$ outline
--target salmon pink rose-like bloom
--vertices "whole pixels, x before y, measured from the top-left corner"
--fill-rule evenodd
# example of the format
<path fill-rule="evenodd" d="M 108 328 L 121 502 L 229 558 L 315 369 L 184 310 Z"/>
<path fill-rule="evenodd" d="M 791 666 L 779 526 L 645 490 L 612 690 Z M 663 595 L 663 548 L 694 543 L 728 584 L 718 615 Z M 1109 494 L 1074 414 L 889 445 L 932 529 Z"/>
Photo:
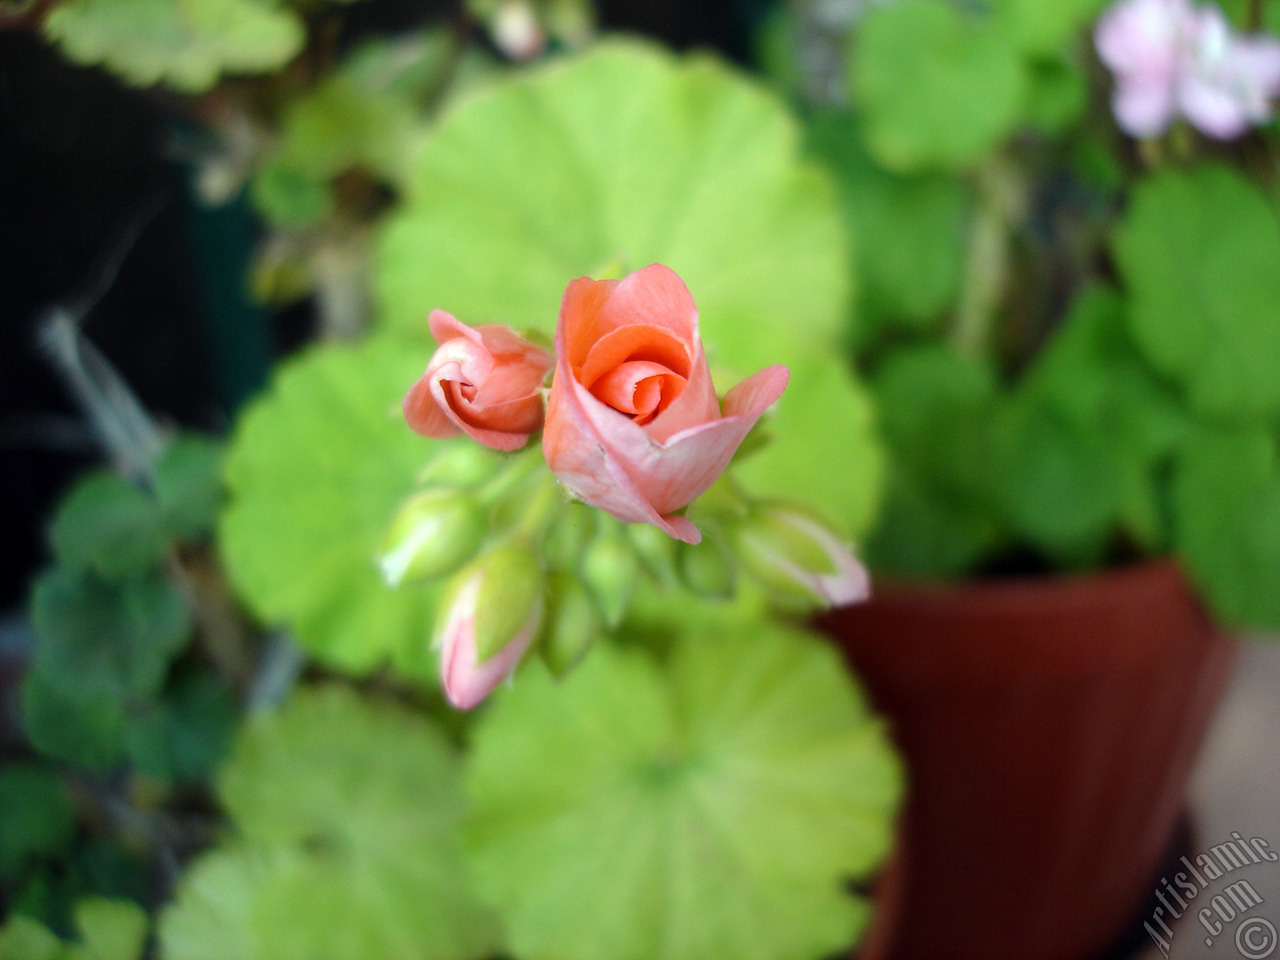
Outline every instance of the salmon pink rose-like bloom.
<path fill-rule="evenodd" d="M 667 267 L 654 264 L 617 281 L 574 280 L 564 295 L 556 336 L 556 364 L 543 439 L 544 456 L 554 473 L 575 496 L 625 522 L 651 523 L 675 538 L 695 545 L 702 537 L 692 522 L 676 513 L 704 492 L 726 468 L 742 440 L 764 412 L 784 391 L 789 375 L 786 366 L 767 366 L 731 390 L 719 403 L 698 332 L 698 316 L 693 297 L 679 277 Z"/>
<path fill-rule="evenodd" d="M 465 433 L 486 447 L 511 452 L 524 446 L 530 435 L 542 427 L 543 416 L 542 384 L 555 361 L 551 354 L 501 325 L 470 327 L 443 310 L 433 310 L 429 318 L 430 329 L 439 345 L 424 373 L 406 395 L 403 406 L 406 418 L 413 431 L 431 438 L 442 439 Z"/>

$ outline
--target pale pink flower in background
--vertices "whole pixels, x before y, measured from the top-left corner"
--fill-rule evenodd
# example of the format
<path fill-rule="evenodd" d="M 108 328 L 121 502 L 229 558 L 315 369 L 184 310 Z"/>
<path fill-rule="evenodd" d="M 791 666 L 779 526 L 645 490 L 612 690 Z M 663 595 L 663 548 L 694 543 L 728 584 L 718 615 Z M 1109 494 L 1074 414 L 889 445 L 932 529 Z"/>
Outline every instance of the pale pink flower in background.
<path fill-rule="evenodd" d="M 1095 44 L 1101 60 L 1114 74 L 1113 108 L 1120 127 L 1134 137 L 1150 137 L 1163 133 L 1180 114 L 1208 136 L 1229 140 L 1271 117 L 1273 100 L 1280 95 L 1280 42 L 1265 36 L 1238 36 L 1217 6 L 1194 7 L 1186 0 L 1120 0 L 1103 15 L 1095 29 Z"/>
<path fill-rule="evenodd" d="M 1280 93 L 1280 42 L 1266 35 L 1240 36 L 1234 34 L 1220 8 L 1207 6 L 1197 11 L 1191 27 L 1191 41 L 1184 69 L 1180 75 L 1177 98 L 1181 111 L 1193 125 L 1209 136 L 1226 140 L 1240 136 L 1252 126 L 1267 122 L 1272 114 L 1272 102 Z"/>
<path fill-rule="evenodd" d="M 550 468 L 575 496 L 627 523 L 652 523 L 674 538 L 696 545 L 702 537 L 692 521 L 675 513 L 700 496 L 723 473 L 746 434 L 785 388 L 789 375 L 786 366 L 774 365 L 757 372 L 728 392 L 722 406 L 717 398 L 698 330 L 698 317 L 693 298 L 682 280 L 669 268 L 655 263 L 618 281 L 583 278 L 571 282 L 563 298 L 556 338 L 557 363 L 548 408 L 542 447 Z"/>
<path fill-rule="evenodd" d="M 439 344 L 424 373 L 404 399 L 403 408 L 408 423 L 415 432 L 431 438 L 442 439 L 464 433 L 488 447 L 509 452 L 524 446 L 530 434 L 541 428 L 543 419 L 542 383 L 554 364 L 553 354 L 525 340 L 509 328 L 494 325 L 471 328 L 443 310 L 433 310 L 429 319 L 430 330 Z"/>

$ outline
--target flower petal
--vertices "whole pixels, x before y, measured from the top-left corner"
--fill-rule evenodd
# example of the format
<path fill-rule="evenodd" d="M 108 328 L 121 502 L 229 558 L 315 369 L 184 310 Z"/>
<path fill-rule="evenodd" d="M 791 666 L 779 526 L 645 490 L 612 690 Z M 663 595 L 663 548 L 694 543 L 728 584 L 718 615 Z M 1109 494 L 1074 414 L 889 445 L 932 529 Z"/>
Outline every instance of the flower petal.
<path fill-rule="evenodd" d="M 440 405 L 432 392 L 433 376 L 429 371 L 423 375 L 410 389 L 403 401 L 403 410 L 405 418 L 412 430 L 423 436 L 434 439 L 445 439 L 459 435 L 461 431 Z"/>
<path fill-rule="evenodd" d="M 696 304 L 688 288 L 675 272 L 662 264 L 653 264 L 626 276 L 610 294 L 601 311 L 598 336 L 617 328 L 638 324 L 646 324 L 665 328 L 687 343 L 693 343 L 698 335 Z"/>
<path fill-rule="evenodd" d="M 699 543 L 702 535 L 685 517 L 661 515 L 641 494 L 631 476 L 607 446 L 598 426 L 599 420 L 611 425 L 605 429 L 632 430 L 644 436 L 644 430 L 624 415 L 602 404 L 575 382 L 563 355 L 552 385 L 543 440 L 544 455 L 550 468 L 573 495 L 624 522 L 653 524 L 674 538 L 693 544 Z M 581 396 L 591 405 L 596 416 L 588 416 Z"/>
<path fill-rule="evenodd" d="M 603 307 L 618 282 L 613 280 L 597 281 L 584 277 L 571 282 L 563 297 L 556 334 L 557 352 L 568 360 L 575 369 L 581 367 L 599 336 L 598 328 Z"/>
<path fill-rule="evenodd" d="M 1113 92 L 1112 103 L 1117 122 L 1126 133 L 1136 138 L 1145 138 L 1158 135 L 1168 128 L 1174 117 L 1174 93 L 1172 85 L 1164 82 L 1148 83 L 1119 79 Z"/>

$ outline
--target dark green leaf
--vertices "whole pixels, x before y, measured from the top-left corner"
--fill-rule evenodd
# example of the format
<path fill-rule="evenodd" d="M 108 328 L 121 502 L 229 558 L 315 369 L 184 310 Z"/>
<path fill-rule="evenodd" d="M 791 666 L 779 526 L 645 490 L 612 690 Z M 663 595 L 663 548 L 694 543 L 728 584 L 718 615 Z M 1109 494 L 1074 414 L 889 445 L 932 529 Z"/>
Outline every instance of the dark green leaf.
<path fill-rule="evenodd" d="M 78 570 L 90 570 L 103 577 L 120 578 L 148 572 L 160 564 L 168 548 L 159 510 L 150 496 L 113 472 L 98 471 L 81 480 L 59 507 L 50 530 L 53 549 L 61 563 Z"/>
<path fill-rule="evenodd" d="M 1135 339 L 1154 367 L 1184 386 L 1194 407 L 1209 414 L 1227 416 L 1280 412 L 1280 324 L 1277 320 L 1280 298 L 1280 224 L 1261 192 L 1226 166 L 1206 165 L 1187 172 L 1168 170 L 1149 177 L 1135 191 L 1129 210 L 1115 237 L 1116 254 L 1131 300 L 1130 320 Z"/>
<path fill-rule="evenodd" d="M 128 754 L 138 769 L 149 776 L 167 782 L 183 783 L 198 782 L 214 771 L 225 757 L 232 735 L 237 714 L 235 699 L 230 690 L 209 675 L 193 674 L 178 679 L 162 699 L 129 718 L 126 736 Z"/>
<path fill-rule="evenodd" d="M 74 678 L 70 690 L 44 677 L 34 669 L 27 676 L 23 691 L 23 723 L 29 739 L 37 750 L 50 757 L 94 769 L 104 769 L 116 765 L 123 756 L 125 712 L 120 700 L 101 694 L 88 694 L 74 688 Z"/>
<path fill-rule="evenodd" d="M 183 434 L 172 440 L 158 459 L 155 467 L 154 488 L 167 530 L 175 539 L 190 540 L 205 537 L 212 531 L 223 497 L 221 474 L 223 445 L 214 439 L 196 434 Z"/>
<path fill-rule="evenodd" d="M 812 149 L 830 165 L 843 197 L 865 303 L 869 315 L 864 322 L 924 324 L 936 320 L 952 300 L 958 287 L 964 256 L 968 202 L 967 190 L 959 178 L 938 174 L 896 175 L 876 165 L 864 152 L 861 129 L 847 112 L 825 111 L 812 118 L 808 130 Z"/>
<path fill-rule="evenodd" d="M 1216 614 L 1230 626 L 1280 629 L 1280 475 L 1275 438 L 1261 427 L 1228 429 L 1207 427 L 1193 434 L 1181 449 L 1174 480 L 1173 494 L 1177 545 Z"/>
<path fill-rule="evenodd" d="M 56 567 L 41 576 L 34 587 L 31 616 L 39 639 L 34 662 L 37 672 L 63 687 L 74 688 L 79 694 L 128 700 L 149 697 L 159 689 L 170 661 L 183 647 L 192 627 L 184 596 L 159 574 L 115 583 Z"/>
<path fill-rule="evenodd" d="M 49 768 L 33 763 L 11 763 L 0 768 L 0 876 L 12 875 L 32 857 L 60 855 L 70 844 L 74 829 L 74 813 L 69 795 L 61 778 Z"/>

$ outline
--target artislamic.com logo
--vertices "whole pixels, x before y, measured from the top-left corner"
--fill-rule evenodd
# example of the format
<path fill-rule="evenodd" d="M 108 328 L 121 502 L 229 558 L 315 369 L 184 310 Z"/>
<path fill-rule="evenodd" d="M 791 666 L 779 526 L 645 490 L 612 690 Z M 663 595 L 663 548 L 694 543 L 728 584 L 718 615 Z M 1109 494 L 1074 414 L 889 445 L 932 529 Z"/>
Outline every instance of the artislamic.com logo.
<path fill-rule="evenodd" d="M 1194 863 L 1185 855 L 1179 862 L 1187 869 L 1174 873 L 1172 880 L 1163 876 L 1155 895 L 1162 906 L 1154 908 L 1151 920 L 1144 923 L 1144 927 L 1165 957 L 1169 955 L 1174 933 L 1168 921 L 1178 919 L 1193 911 L 1201 929 L 1205 946 L 1211 947 L 1224 936 L 1233 937 L 1237 951 L 1244 960 L 1266 960 L 1277 949 L 1277 929 L 1271 921 L 1253 912 L 1264 903 L 1264 898 L 1248 880 L 1243 878 L 1221 884 L 1216 883 L 1236 870 L 1261 863 L 1280 861 L 1280 854 L 1262 837 L 1245 838 L 1238 832 L 1232 832 L 1231 838 L 1196 856 Z"/>

